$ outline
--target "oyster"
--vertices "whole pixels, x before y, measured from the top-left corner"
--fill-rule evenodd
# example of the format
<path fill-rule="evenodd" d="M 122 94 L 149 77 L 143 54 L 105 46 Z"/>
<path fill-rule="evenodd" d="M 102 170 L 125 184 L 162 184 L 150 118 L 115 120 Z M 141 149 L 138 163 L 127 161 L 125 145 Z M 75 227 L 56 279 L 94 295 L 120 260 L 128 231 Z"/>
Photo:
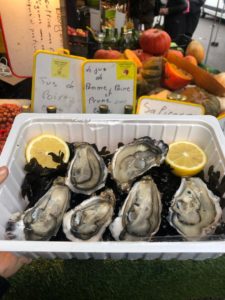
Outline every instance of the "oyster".
<path fill-rule="evenodd" d="M 63 219 L 63 228 L 64 232 L 68 239 L 72 241 L 99 241 L 108 225 L 111 223 L 112 217 L 114 212 L 114 208 L 116 200 L 112 190 L 107 190 L 103 191 L 99 196 L 94 196 L 89 199 L 82 202 L 82 203 L 66 213 Z"/>
<path fill-rule="evenodd" d="M 200 178 L 194 177 L 188 178 L 183 178 L 180 186 L 172 200 L 171 206 L 169 210 L 169 221 L 172 226 L 182 235 L 187 239 L 191 239 L 196 240 L 213 233 L 221 218 L 222 214 L 222 210 L 219 203 L 220 199 L 216 196 L 208 189 L 206 185 Z"/>
<path fill-rule="evenodd" d="M 74 143 L 75 150 L 75 154 L 70 164 L 66 180 L 66 183 L 73 192 L 80 193 L 87 195 L 90 195 L 96 191 L 104 187 L 108 172 L 108 170 L 105 164 L 103 159 L 95 150 L 90 144 L 86 143 Z"/>
<path fill-rule="evenodd" d="M 150 176 L 142 177 L 142 180 L 134 184 L 127 197 L 122 208 L 121 209 L 118 216 L 110 226 L 110 230 L 113 236 L 116 240 L 139 241 L 149 241 L 154 234 L 158 231 L 161 221 L 161 209 L 162 211 L 161 197 L 157 187 L 153 180 Z"/>
<path fill-rule="evenodd" d="M 7 239 L 26 240 L 48 240 L 56 234 L 62 222 L 63 216 L 69 206 L 70 196 L 70 191 L 68 187 L 64 184 L 64 178 L 58 177 L 53 183 L 52 187 L 48 190 L 46 194 L 41 197 L 33 207 L 27 210 L 22 213 L 18 212 L 12 215 L 7 224 L 5 234 Z"/>
<path fill-rule="evenodd" d="M 168 145 L 162 141 L 158 141 L 154 140 L 149 137 L 144 137 L 136 140 L 118 149 L 114 154 L 111 166 L 112 177 L 115 179 L 118 185 L 122 191 L 129 191 L 131 185 L 134 180 L 139 176 L 143 174 L 151 168 L 155 166 L 159 166 L 164 160 L 168 151 Z"/>

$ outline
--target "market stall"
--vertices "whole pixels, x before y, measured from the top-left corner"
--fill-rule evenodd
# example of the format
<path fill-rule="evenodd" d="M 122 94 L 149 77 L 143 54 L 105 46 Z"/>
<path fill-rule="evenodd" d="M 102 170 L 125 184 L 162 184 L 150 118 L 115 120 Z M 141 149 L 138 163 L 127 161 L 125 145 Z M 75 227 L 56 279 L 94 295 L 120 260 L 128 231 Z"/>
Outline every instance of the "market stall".
<path fill-rule="evenodd" d="M 33 257 L 37 256 L 71 258 L 109 258 L 119 259 L 127 257 L 131 259 L 158 257 L 193 259 L 202 251 L 202 258 L 213 257 L 224 245 L 224 175 L 225 171 L 224 136 L 218 121 L 224 129 L 225 94 L 224 73 L 204 65 L 205 49 L 198 40 L 190 40 L 185 43 L 175 43 L 165 31 L 156 28 L 136 30 L 126 14 L 126 8 L 107 2 L 81 2 L 73 11 L 76 19 L 68 18 L 68 41 L 64 41 L 62 47 L 42 47 L 32 50 L 32 90 L 31 103 L 0 103 L 1 114 L 2 144 L 6 141 L 0 160 L 0 165 L 9 165 L 10 175 L 4 187 L 0 189 L 0 208 L 3 212 L 0 222 L 1 249 L 25 253 Z M 49 16 L 44 14 L 47 4 L 43 2 L 44 8 L 43 19 L 49 21 Z M 39 11 L 37 7 L 30 4 L 28 11 Z M 13 55 L 15 67 L 19 61 Z M 7 24 L 5 13 L 2 24 Z"/>

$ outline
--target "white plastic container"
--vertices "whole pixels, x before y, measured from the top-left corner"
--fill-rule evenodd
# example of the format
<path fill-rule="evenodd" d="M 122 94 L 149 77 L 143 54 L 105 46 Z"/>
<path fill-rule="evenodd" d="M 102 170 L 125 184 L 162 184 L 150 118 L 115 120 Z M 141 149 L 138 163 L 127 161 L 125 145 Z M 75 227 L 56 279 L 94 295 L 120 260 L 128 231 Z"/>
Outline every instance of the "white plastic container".
<path fill-rule="evenodd" d="M 59 257 L 65 259 L 75 257 L 79 259 L 87 259 L 91 258 L 100 259 L 110 258 L 115 259 L 157 259 L 201 259 L 212 258 L 222 255 L 225 251 L 225 241 L 221 240 L 217 241 L 179 242 L 96 242 L 88 243 L 62 242 L 4 241 L 5 226 L 11 214 L 19 210 L 23 210 L 26 204 L 20 194 L 20 187 L 25 175 L 23 168 L 25 164 L 24 150 L 27 143 L 31 138 L 44 132 L 55 134 L 67 141 L 85 141 L 91 143 L 96 143 L 99 148 L 106 146 L 112 151 L 116 149 L 118 142 L 127 143 L 138 137 L 147 136 L 157 139 L 162 139 L 167 143 L 179 140 L 186 140 L 194 142 L 204 149 L 208 157 L 208 161 L 205 170 L 208 170 L 209 166 L 214 165 L 214 170 L 220 171 L 221 177 L 225 175 L 225 138 L 216 118 L 209 116 L 154 116 L 128 115 L 104 115 L 36 114 L 21 114 L 16 119 L 0 158 L 0 166 L 5 165 L 9 167 L 10 175 L 0 189 L 0 251 L 10 251 L 30 256 L 34 258 L 40 256 L 48 258 Z"/>

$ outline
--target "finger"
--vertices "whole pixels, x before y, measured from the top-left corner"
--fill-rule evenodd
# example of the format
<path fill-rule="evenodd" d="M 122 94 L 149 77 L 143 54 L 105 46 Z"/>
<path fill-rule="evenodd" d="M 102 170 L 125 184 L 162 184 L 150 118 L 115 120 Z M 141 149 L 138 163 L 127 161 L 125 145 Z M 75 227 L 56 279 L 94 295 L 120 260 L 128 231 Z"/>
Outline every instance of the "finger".
<path fill-rule="evenodd" d="M 33 259 L 29 258 L 23 256 L 19 258 L 21 263 L 24 264 L 29 264 L 33 261 L 31 260 Z"/>
<path fill-rule="evenodd" d="M 0 168 L 0 184 L 7 178 L 8 174 L 8 168 L 5 166 L 1 167 Z"/>

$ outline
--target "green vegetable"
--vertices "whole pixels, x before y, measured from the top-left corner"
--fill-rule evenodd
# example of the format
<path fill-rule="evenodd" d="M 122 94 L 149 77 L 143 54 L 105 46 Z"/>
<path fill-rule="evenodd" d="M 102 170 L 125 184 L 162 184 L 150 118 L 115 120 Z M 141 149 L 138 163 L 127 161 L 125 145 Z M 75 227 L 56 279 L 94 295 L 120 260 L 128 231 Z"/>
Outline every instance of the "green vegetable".
<path fill-rule="evenodd" d="M 199 66 L 200 67 L 205 70 L 209 72 L 210 73 L 214 74 L 218 74 L 222 72 L 217 69 L 209 66 L 203 63 L 200 63 Z"/>

